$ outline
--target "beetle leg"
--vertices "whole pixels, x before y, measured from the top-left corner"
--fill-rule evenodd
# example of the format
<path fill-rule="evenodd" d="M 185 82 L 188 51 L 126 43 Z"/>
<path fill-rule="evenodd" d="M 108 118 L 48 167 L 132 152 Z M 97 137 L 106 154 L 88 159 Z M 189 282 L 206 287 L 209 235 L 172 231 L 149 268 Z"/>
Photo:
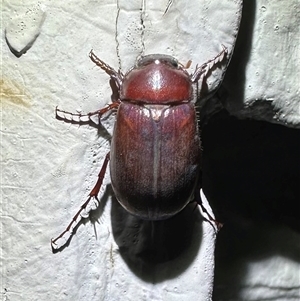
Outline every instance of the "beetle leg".
<path fill-rule="evenodd" d="M 194 200 L 201 208 L 202 212 L 206 214 L 208 216 L 208 220 L 207 218 L 203 216 L 204 219 L 210 223 L 213 227 L 215 229 L 211 222 L 213 222 L 215 225 L 218 232 L 223 226 L 223 224 L 212 217 L 210 213 L 207 210 L 203 204 L 201 198 L 200 193 L 200 189 L 196 189 L 195 192 L 195 196 Z"/>
<path fill-rule="evenodd" d="M 105 107 L 96 111 L 85 114 L 77 113 L 73 113 L 58 109 L 58 107 L 57 106 L 55 111 L 56 115 L 56 119 L 61 120 L 62 120 L 69 123 L 82 125 L 86 124 L 95 123 L 92 119 L 91 117 L 97 115 L 98 115 L 99 121 L 102 116 L 106 113 L 110 111 L 118 108 L 120 104 L 120 101 L 116 101 L 110 104 L 109 104 Z"/>
<path fill-rule="evenodd" d="M 98 198 L 98 195 L 103 182 L 108 163 L 110 159 L 110 154 L 109 152 L 106 156 L 100 171 L 98 175 L 98 179 L 94 187 L 91 191 L 88 198 L 82 205 L 79 210 L 75 215 L 70 223 L 67 227 L 59 236 L 54 239 L 51 239 L 51 243 L 52 249 L 53 251 L 58 249 L 60 248 L 68 241 L 72 234 L 74 229 L 79 222 L 83 216 L 83 211 L 86 210 L 88 205 L 91 200 L 91 199 L 95 199 L 98 203 L 99 204 L 100 202 Z M 64 238 L 64 242 L 62 244 L 58 244 L 57 241 L 62 238 Z M 91 209 L 88 211 L 84 213 L 88 215 Z M 67 233 L 68 237 L 64 237 Z"/>
<path fill-rule="evenodd" d="M 191 79 L 193 83 L 197 82 L 200 78 L 202 76 L 206 76 L 209 71 L 218 63 L 220 62 L 227 56 L 228 50 L 224 45 L 222 45 L 223 49 L 219 54 L 212 59 L 209 60 L 200 66 L 200 68 L 197 64 L 194 74 L 191 75 Z"/>
<path fill-rule="evenodd" d="M 93 50 L 92 49 L 89 54 L 90 59 L 98 66 L 108 74 L 115 82 L 118 88 L 120 88 L 122 84 L 123 79 L 123 75 L 120 71 L 118 72 L 116 71 L 110 66 L 100 59 L 94 54 Z"/>

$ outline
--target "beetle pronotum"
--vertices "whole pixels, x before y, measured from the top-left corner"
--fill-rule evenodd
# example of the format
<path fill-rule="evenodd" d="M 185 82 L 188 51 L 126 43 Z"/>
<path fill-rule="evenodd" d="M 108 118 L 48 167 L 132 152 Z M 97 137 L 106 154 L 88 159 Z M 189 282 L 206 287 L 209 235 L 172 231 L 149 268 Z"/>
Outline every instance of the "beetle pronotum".
<path fill-rule="evenodd" d="M 80 124 L 82 120 L 91 121 L 92 116 L 98 116 L 99 120 L 106 113 L 112 110 L 118 110 L 112 138 L 110 152 L 106 156 L 98 176 L 98 180 L 86 200 L 65 230 L 56 238 L 51 240 L 52 249 L 58 249 L 57 241 L 66 234 L 70 236 L 82 213 L 87 207 L 90 201 L 94 199 L 99 203 L 98 196 L 109 161 L 112 188 L 120 204 L 130 213 L 143 219 L 158 220 L 169 218 L 179 212 L 189 203 L 194 200 L 207 212 L 202 205 L 198 189 L 201 149 L 195 103 L 196 99 L 193 89 L 193 84 L 197 83 L 200 79 L 205 80 L 209 71 L 227 55 L 227 49 L 224 45 L 222 51 L 216 56 L 202 65 L 197 67 L 194 73 L 190 75 L 181 64 L 171 56 L 158 54 L 148 55 L 138 60 L 137 64 L 124 75 L 120 71 L 116 71 L 99 58 L 91 51 L 89 56 L 92 61 L 109 75 L 114 82 L 118 90 L 118 98 L 103 108 L 85 115 L 79 114 L 73 114 L 56 108 L 56 115 L 58 119 L 73 121 L 77 118 Z"/>

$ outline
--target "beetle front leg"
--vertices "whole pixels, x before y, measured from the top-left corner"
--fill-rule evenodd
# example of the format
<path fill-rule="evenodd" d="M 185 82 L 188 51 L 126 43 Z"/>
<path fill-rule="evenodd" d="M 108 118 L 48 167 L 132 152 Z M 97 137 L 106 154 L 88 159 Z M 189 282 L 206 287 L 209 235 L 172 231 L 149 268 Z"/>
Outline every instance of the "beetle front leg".
<path fill-rule="evenodd" d="M 193 83 L 195 83 L 199 80 L 201 76 L 206 76 L 209 71 L 218 63 L 220 62 L 227 56 L 228 50 L 224 45 L 222 45 L 223 49 L 219 54 L 212 59 L 209 60 L 200 66 L 200 68 L 197 64 L 194 74 L 191 75 L 191 79 Z"/>
<path fill-rule="evenodd" d="M 122 84 L 123 79 L 123 75 L 120 71 L 118 72 L 99 58 L 94 54 L 93 50 L 91 50 L 89 54 L 90 59 L 99 67 L 107 73 L 115 82 L 118 88 L 120 88 Z"/>
<path fill-rule="evenodd" d="M 67 227 L 59 236 L 54 239 L 51 239 L 51 243 L 52 249 L 53 251 L 58 249 L 62 247 L 69 239 L 72 235 L 74 229 L 78 224 L 82 217 L 82 213 L 87 207 L 91 200 L 94 199 L 99 203 L 98 195 L 103 182 L 108 163 L 110 159 L 110 153 L 108 153 L 105 158 L 104 162 L 98 175 L 98 179 L 95 186 L 94 187 L 90 193 L 88 199 L 84 202 L 79 210 L 75 215 L 70 223 Z M 63 243 L 59 244 L 57 242 L 62 238 L 64 239 Z M 86 211 L 87 216 L 91 210 L 91 209 L 88 211 Z M 66 234 L 68 234 L 67 237 L 66 236 L 65 238 Z"/>

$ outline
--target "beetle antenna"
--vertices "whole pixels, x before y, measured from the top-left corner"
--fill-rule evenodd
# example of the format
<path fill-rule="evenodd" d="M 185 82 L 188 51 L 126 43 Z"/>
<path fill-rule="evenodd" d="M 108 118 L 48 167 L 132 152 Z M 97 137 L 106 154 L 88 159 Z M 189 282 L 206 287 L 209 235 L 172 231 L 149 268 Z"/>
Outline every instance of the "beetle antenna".
<path fill-rule="evenodd" d="M 184 69 L 189 69 L 192 63 L 192 60 L 187 60 L 189 61 L 185 64 L 183 64 L 179 62 L 177 63 Z"/>

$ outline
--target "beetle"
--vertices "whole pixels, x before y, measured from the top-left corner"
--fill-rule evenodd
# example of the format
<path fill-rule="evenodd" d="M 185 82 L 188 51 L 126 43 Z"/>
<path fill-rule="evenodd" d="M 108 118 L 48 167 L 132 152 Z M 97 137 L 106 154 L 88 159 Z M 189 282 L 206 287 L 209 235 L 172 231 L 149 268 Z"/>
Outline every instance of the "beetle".
<path fill-rule="evenodd" d="M 227 54 L 227 48 L 222 45 L 223 49 L 217 56 L 196 68 L 193 74 L 189 74 L 184 66 L 171 56 L 159 54 L 146 55 L 138 60 L 136 65 L 125 74 L 115 70 L 99 58 L 91 51 L 89 55 L 90 59 L 110 76 L 118 91 L 118 97 L 105 107 L 101 109 L 86 115 L 70 113 L 56 108 L 56 118 L 67 121 L 74 121 L 76 116 L 78 124 L 85 119 L 92 122 L 92 116 L 98 116 L 99 120 L 106 113 L 113 110 L 117 110 L 110 151 L 106 156 L 95 185 L 88 197 L 64 232 L 51 241 L 52 249 L 58 249 L 57 241 L 67 233 L 71 235 L 74 227 L 91 200 L 95 199 L 99 204 L 98 196 L 109 161 L 112 188 L 119 203 L 130 213 L 142 219 L 151 220 L 161 220 L 166 219 L 178 213 L 189 203 L 194 200 L 207 212 L 202 205 L 198 191 L 201 151 L 201 146 L 196 109 L 195 105 L 197 98 L 194 91 L 194 86 L 200 79 L 204 80 L 209 71 L 222 61 Z M 215 221 L 209 214 L 209 219 Z"/>

